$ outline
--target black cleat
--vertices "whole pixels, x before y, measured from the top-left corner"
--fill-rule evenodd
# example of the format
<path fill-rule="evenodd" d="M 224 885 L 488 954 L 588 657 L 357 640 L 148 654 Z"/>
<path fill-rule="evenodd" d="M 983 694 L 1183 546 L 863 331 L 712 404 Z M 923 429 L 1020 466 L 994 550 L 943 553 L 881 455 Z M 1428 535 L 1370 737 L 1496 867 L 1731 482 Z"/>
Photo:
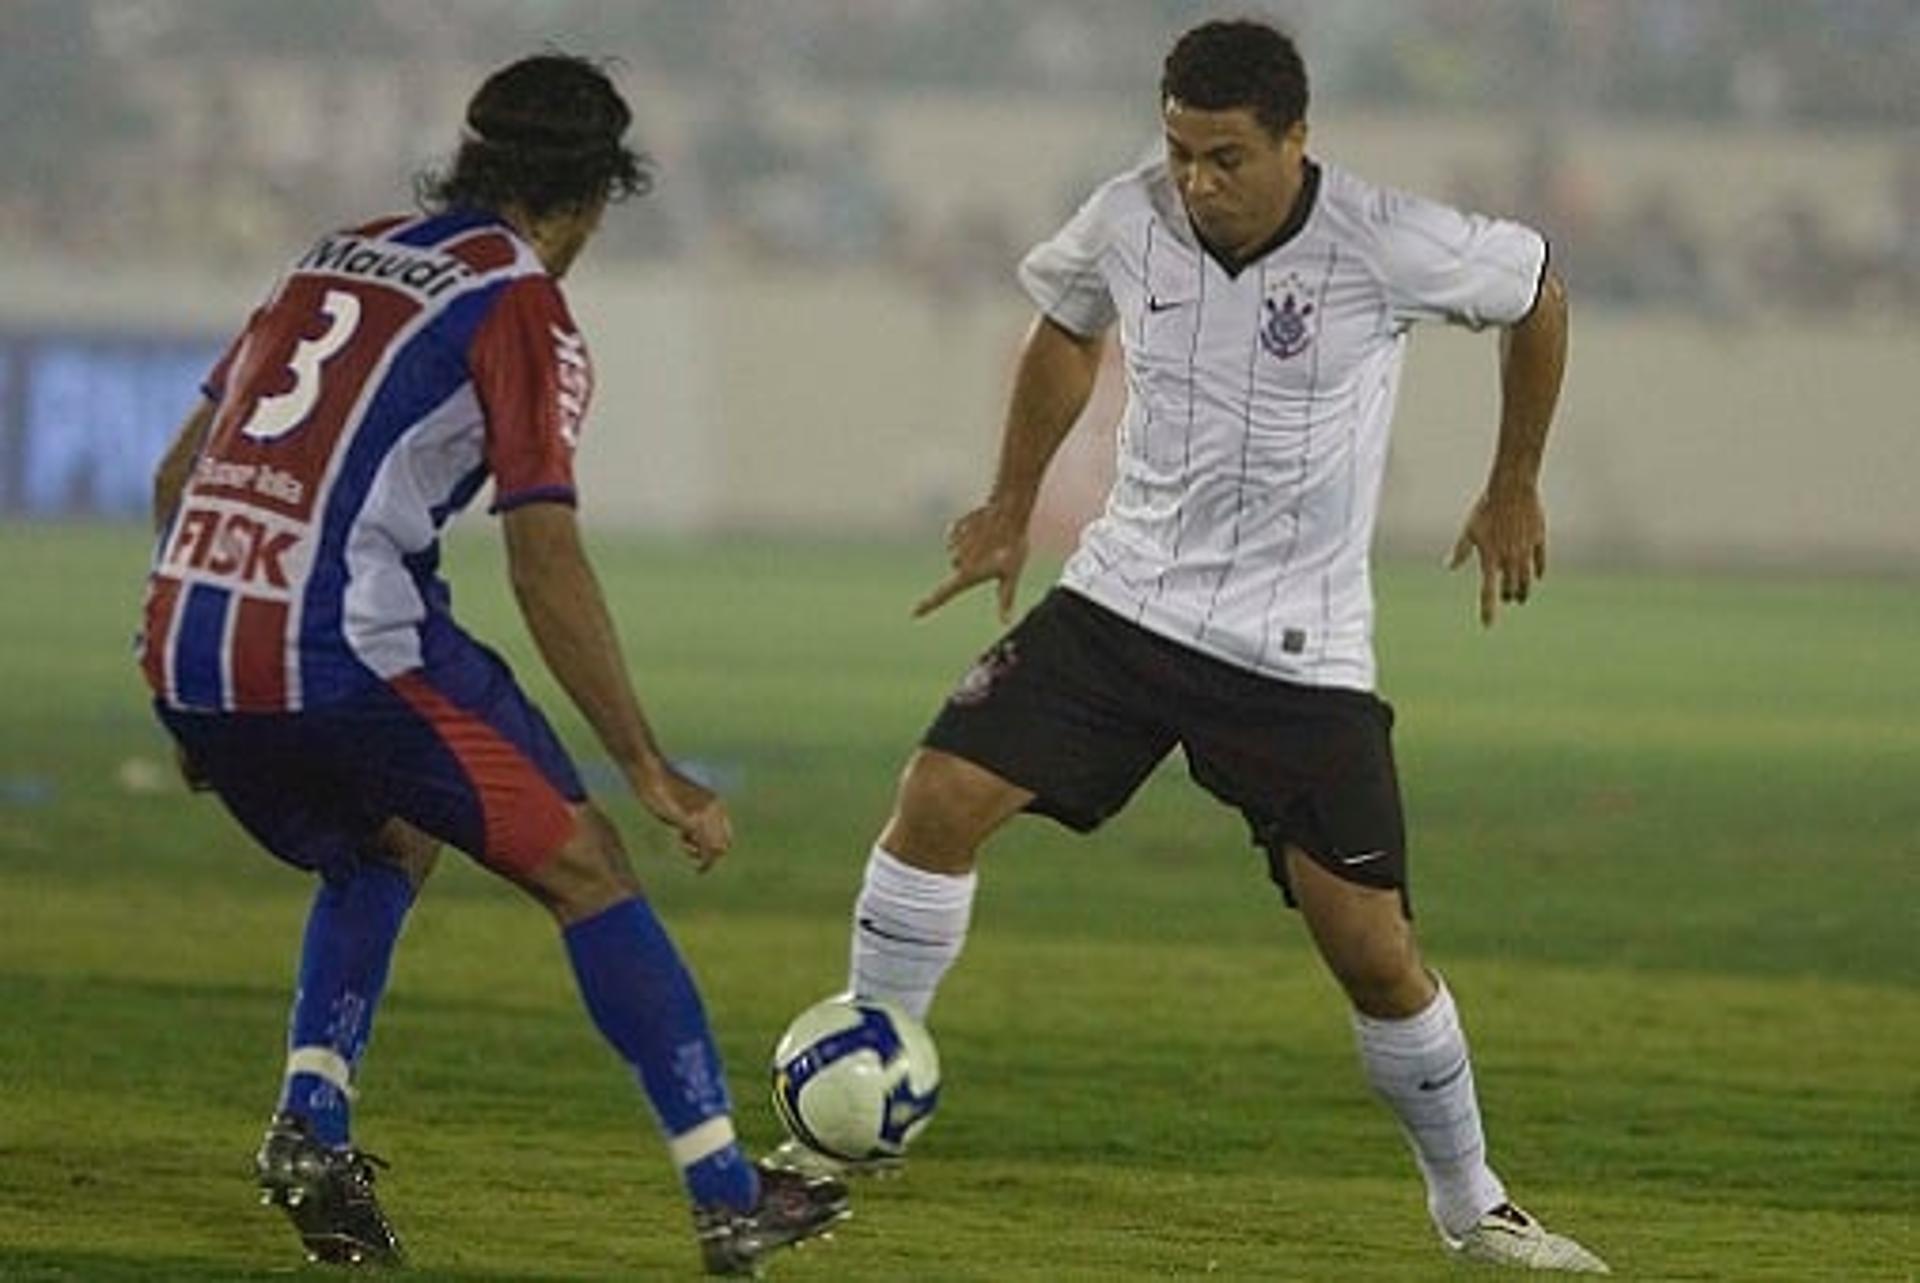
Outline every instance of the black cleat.
<path fill-rule="evenodd" d="M 706 1272 L 711 1275 L 744 1275 L 758 1277 L 761 1260 L 773 1252 L 825 1234 L 851 1214 L 846 1186 L 832 1176 L 810 1176 L 774 1167 L 763 1160 L 757 1163 L 761 1198 L 753 1209 L 744 1213 L 722 1206 L 695 1209 L 695 1224 Z"/>
<path fill-rule="evenodd" d="M 305 1121 L 287 1113 L 274 1115 L 255 1159 L 262 1203 L 284 1208 L 312 1262 L 343 1266 L 398 1266 L 405 1259 L 397 1236 L 378 1204 L 373 1191 L 375 1168 L 388 1166 L 384 1161 L 354 1148 L 334 1149 L 314 1139 Z"/>

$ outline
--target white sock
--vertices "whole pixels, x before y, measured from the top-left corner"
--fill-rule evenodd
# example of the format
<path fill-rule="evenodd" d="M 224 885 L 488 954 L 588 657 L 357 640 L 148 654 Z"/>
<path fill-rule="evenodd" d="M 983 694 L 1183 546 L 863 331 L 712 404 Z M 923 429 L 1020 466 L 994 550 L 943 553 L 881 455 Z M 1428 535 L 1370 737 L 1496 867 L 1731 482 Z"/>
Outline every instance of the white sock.
<path fill-rule="evenodd" d="M 1380 1020 L 1354 1012 L 1354 1025 L 1364 1072 L 1375 1091 L 1396 1114 L 1411 1145 L 1427 1187 L 1429 1213 L 1443 1232 L 1455 1238 L 1467 1231 L 1484 1212 L 1506 1201 L 1505 1187 L 1486 1162 L 1486 1149 L 1467 1045 L 1451 995 L 1442 982 L 1435 999 L 1425 1011 L 1403 1020 Z"/>
<path fill-rule="evenodd" d="M 978 874 L 950 875 L 917 869 L 876 846 L 872 850 L 854 910 L 849 988 L 856 997 L 892 1000 L 923 1021 L 942 978 L 961 953 L 969 923 Z"/>

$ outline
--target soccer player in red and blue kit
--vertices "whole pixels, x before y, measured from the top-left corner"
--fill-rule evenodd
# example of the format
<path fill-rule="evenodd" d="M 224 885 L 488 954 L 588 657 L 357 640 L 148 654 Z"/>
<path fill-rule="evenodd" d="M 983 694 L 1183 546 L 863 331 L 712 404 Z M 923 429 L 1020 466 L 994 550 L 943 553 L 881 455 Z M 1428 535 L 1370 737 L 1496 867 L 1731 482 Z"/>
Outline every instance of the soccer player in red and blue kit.
<path fill-rule="evenodd" d="M 555 916 L 591 1019 L 640 1079 L 691 1199 L 706 1268 L 713 1273 L 750 1273 L 765 1253 L 821 1232 L 847 1213 L 845 1187 L 749 1162 L 735 1139 L 724 1075 L 694 982 L 641 891 L 613 825 L 589 801 L 566 751 L 500 659 L 457 626 L 437 566 L 439 532 L 491 479 L 515 595 L 541 654 L 641 801 L 703 870 L 727 852 L 732 834 L 723 802 L 668 763 L 638 703 L 576 525 L 572 458 L 593 383 L 588 354 L 557 285 L 612 202 L 645 190 L 645 161 L 622 141 L 632 114 L 604 72 L 588 60 L 548 53 L 516 62 L 487 78 L 467 108 L 467 132 L 448 172 L 422 182 L 423 211 L 326 234 L 288 268 L 218 364 L 155 479 L 157 542 L 140 645 L 141 665 L 190 776 L 215 792 L 254 839 L 280 859 L 320 876 L 302 947 L 283 1090 L 257 1158 L 263 1198 L 286 1209 L 311 1258 L 337 1264 L 399 1261 L 401 1245 L 373 1195 L 373 1159 L 350 1142 L 349 1100 L 400 929 L 441 844 L 451 844 L 526 891 Z"/>

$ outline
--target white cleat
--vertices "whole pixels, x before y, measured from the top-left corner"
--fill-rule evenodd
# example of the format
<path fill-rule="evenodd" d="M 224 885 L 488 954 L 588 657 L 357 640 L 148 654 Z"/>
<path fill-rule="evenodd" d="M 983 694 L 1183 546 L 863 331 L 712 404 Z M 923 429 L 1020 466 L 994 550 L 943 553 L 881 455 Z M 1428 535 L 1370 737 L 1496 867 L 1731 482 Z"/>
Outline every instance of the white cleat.
<path fill-rule="evenodd" d="M 1612 1273 L 1605 1262 L 1573 1239 L 1547 1231 L 1535 1218 L 1512 1203 L 1504 1203 L 1487 1212 L 1462 1236 L 1441 1235 L 1448 1249 L 1464 1259 L 1522 1269 L 1599 1274 Z"/>

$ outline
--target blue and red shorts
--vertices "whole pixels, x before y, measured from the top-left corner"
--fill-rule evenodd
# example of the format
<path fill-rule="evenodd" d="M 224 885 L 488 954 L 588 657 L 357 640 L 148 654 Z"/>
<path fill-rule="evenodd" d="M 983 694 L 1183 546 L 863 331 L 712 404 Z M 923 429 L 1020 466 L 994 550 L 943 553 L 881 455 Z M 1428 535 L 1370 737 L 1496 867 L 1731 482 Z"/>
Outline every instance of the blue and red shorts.
<path fill-rule="evenodd" d="M 427 665 L 336 703 L 291 713 L 212 713 L 156 708 L 194 767 L 252 836 L 278 858 L 332 878 L 344 877 L 369 850 L 371 839 L 388 820 L 397 818 L 506 874 L 531 870 L 553 856 L 574 832 L 573 806 L 587 797 L 574 765 L 544 717 L 519 688 L 510 670 L 492 651 L 460 634 L 456 643 L 436 645 Z"/>

